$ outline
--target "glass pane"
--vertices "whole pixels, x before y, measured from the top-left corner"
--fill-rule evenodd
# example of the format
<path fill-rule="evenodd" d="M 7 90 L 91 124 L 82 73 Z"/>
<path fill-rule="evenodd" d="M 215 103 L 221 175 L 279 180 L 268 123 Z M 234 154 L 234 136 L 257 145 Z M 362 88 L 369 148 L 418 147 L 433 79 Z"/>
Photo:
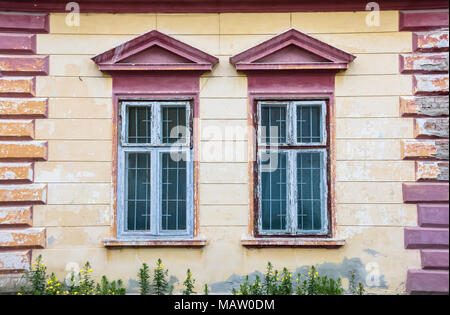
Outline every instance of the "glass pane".
<path fill-rule="evenodd" d="M 127 217 L 127 230 L 132 231 L 139 231 L 150 230 L 151 224 L 151 186 L 150 182 L 151 158 L 149 153 L 126 153 L 126 168 L 127 184 L 126 195 Z"/>
<path fill-rule="evenodd" d="M 171 106 L 169 107 L 162 107 L 162 143 L 176 143 L 174 142 L 182 143 L 186 143 L 186 108 L 183 106 Z"/>
<path fill-rule="evenodd" d="M 136 106 L 134 107 L 128 107 L 128 118 L 127 143 L 151 143 L 151 107 L 147 106 L 146 107 L 140 106 Z"/>
<path fill-rule="evenodd" d="M 297 107 L 297 143 L 320 143 L 322 140 L 322 125 L 322 109 L 320 105 L 302 105 Z"/>
<path fill-rule="evenodd" d="M 286 106 L 275 106 L 263 105 L 261 109 L 261 139 L 263 143 L 271 144 L 286 143 Z"/>
<path fill-rule="evenodd" d="M 261 162 L 261 203 L 262 229 L 266 231 L 279 230 L 286 230 L 287 196 L 287 172 L 286 168 L 287 158 L 287 153 L 274 153 L 267 155 L 267 160 Z"/>
<path fill-rule="evenodd" d="M 322 175 L 322 153 L 318 152 L 305 152 L 297 154 L 297 162 L 298 208 L 298 230 L 301 231 L 322 230 L 322 189 L 321 190 L 323 180 Z"/>
<path fill-rule="evenodd" d="M 161 226 L 162 230 L 186 230 L 186 218 L 187 206 L 186 202 L 187 192 L 187 181 L 186 158 L 185 154 L 167 153 L 162 153 L 162 201 L 161 216 L 162 214 Z"/>

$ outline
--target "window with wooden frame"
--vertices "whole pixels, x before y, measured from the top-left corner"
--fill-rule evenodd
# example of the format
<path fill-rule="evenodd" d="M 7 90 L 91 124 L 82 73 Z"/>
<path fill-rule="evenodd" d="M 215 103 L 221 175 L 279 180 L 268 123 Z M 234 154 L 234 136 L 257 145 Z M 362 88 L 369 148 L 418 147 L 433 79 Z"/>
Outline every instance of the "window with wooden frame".
<path fill-rule="evenodd" d="M 191 106 L 189 102 L 172 101 L 121 101 L 120 136 L 118 154 L 118 233 L 120 237 L 146 238 L 171 237 L 188 237 L 193 235 L 193 173 L 191 129 Z"/>
<path fill-rule="evenodd" d="M 263 235 L 303 235 L 327 235 L 329 231 L 328 206 L 328 189 L 327 172 L 328 148 L 326 122 L 327 112 L 327 103 L 323 101 L 308 101 L 261 101 L 257 102 L 258 118 L 258 167 L 257 202 L 259 210 L 257 214 L 258 234 Z"/>

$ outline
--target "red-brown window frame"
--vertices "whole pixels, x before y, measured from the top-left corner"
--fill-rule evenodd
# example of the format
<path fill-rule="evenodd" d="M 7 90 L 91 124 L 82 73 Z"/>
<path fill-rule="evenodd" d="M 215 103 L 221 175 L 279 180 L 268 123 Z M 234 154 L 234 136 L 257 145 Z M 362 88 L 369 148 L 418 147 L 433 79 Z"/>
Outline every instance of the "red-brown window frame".
<path fill-rule="evenodd" d="M 252 233 L 254 237 L 261 238 L 329 238 L 333 237 L 334 233 L 335 220 L 333 220 L 333 214 L 334 214 L 332 202 L 331 172 L 332 164 L 331 149 L 332 136 L 330 132 L 330 97 L 311 97 L 304 95 L 304 96 L 272 98 L 257 97 L 252 100 L 252 121 L 250 122 L 255 131 L 254 159 L 251 172 L 253 178 L 252 183 L 253 199 L 253 226 Z M 325 148 L 327 153 L 327 162 L 326 166 L 327 180 L 326 184 L 328 188 L 327 195 L 326 211 L 328 219 L 328 232 L 326 235 L 322 234 L 315 234 L 293 235 L 287 234 L 279 235 L 261 234 L 259 228 L 258 223 L 261 212 L 259 208 L 259 197 L 257 193 L 257 190 L 259 178 L 259 166 L 256 157 L 258 156 L 259 146 L 257 142 L 259 138 L 258 131 L 258 112 L 259 114 L 258 104 L 265 101 L 278 102 L 307 101 L 324 101 L 326 106 L 325 129 L 327 137 L 326 138 L 326 142 L 324 146 L 291 146 L 290 149 L 312 149 Z"/>
<path fill-rule="evenodd" d="M 328 189 L 327 212 L 329 220 L 329 231 L 328 235 L 283 235 L 282 238 L 291 239 L 301 238 L 302 239 L 324 239 L 336 237 L 336 213 L 335 190 L 335 168 L 336 162 L 335 151 L 336 153 L 335 124 L 334 93 L 293 93 L 289 95 L 273 93 L 249 93 L 248 116 L 247 122 L 249 130 L 253 130 L 253 136 L 249 138 L 249 161 L 248 165 L 250 210 L 249 219 L 249 235 L 258 238 L 280 238 L 280 235 L 260 235 L 258 228 L 258 217 L 259 215 L 257 189 L 258 185 L 258 163 L 256 158 L 258 151 L 257 139 L 258 122 L 257 115 L 258 111 L 257 107 L 259 101 L 297 101 L 320 100 L 325 101 L 327 108 L 326 122 L 327 140 L 327 183 Z"/>

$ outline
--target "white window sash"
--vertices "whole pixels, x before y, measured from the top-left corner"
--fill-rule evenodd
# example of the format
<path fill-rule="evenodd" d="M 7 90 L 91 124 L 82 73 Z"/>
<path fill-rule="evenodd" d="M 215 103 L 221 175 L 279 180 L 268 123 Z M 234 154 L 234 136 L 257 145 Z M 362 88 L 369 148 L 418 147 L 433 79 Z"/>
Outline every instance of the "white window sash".
<path fill-rule="evenodd" d="M 117 234 L 118 238 L 129 239 L 147 239 L 170 238 L 193 238 L 193 172 L 193 152 L 190 146 L 191 141 L 190 122 L 190 106 L 189 102 L 161 102 L 127 101 L 122 102 L 120 132 L 120 138 L 118 152 L 118 174 L 117 197 Z M 187 158 L 186 165 L 186 230 L 163 231 L 161 227 L 162 202 L 161 195 L 161 182 L 162 176 L 161 171 L 162 167 L 161 158 L 163 153 L 169 153 L 172 152 L 183 152 Z M 127 191 L 126 156 L 126 152 L 147 153 L 151 155 L 151 168 L 150 172 L 151 190 L 150 196 L 151 200 L 150 212 L 151 218 L 151 225 L 150 230 L 144 231 L 127 231 L 126 229 L 128 210 L 125 201 L 125 195 Z M 161 106 L 186 106 L 187 129 L 186 144 L 161 144 Z M 127 133 L 127 108 L 131 106 L 151 106 L 152 110 L 152 126 L 151 135 L 152 143 L 148 144 L 134 144 L 126 142 Z M 160 131 L 155 132 L 155 129 Z"/>
<path fill-rule="evenodd" d="M 261 101 L 257 103 L 258 118 L 258 146 L 261 147 L 257 157 L 258 173 L 257 193 L 258 205 L 258 233 L 261 235 L 327 235 L 329 231 L 328 204 L 328 179 L 327 175 L 328 165 L 328 154 L 326 148 L 319 148 L 327 145 L 326 119 L 327 111 L 325 101 Z M 262 223 L 262 186 L 261 157 L 262 153 L 270 151 L 282 152 L 287 153 L 287 160 L 286 164 L 287 170 L 286 178 L 288 183 L 287 188 L 287 205 L 286 218 L 287 222 L 285 230 L 263 230 Z M 322 225 L 321 229 L 315 230 L 298 230 L 298 203 L 297 178 L 297 153 L 319 152 L 321 155 L 321 174 L 320 185 L 321 213 Z M 261 109 L 264 105 L 286 107 L 286 143 L 278 144 L 273 143 L 269 144 L 261 140 Z M 297 108 L 300 106 L 309 106 L 312 105 L 320 105 L 322 110 L 321 113 L 321 139 L 320 143 L 305 143 L 297 142 Z M 295 149 L 291 149 L 287 147 L 300 147 Z M 270 145 L 269 149 L 264 148 Z M 301 147 L 310 147 L 303 149 Z"/>

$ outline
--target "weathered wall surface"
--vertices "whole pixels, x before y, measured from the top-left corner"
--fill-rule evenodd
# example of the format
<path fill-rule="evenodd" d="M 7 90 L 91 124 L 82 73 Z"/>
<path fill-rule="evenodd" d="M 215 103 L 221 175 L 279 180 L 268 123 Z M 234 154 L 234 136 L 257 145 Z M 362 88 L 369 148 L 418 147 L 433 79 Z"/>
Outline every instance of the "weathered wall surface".
<path fill-rule="evenodd" d="M 48 186 L 47 204 L 33 206 L 33 226 L 46 228 L 47 238 L 45 249 L 33 251 L 33 257 L 42 254 L 49 269 L 64 277 L 66 264 L 72 262 L 81 264 L 89 260 L 93 266 L 95 276 L 107 275 L 111 278 L 121 278 L 130 289 L 136 288 L 136 273 L 142 262 L 152 263 L 160 257 L 180 285 L 190 267 L 199 285 L 208 282 L 216 293 L 228 290 L 238 276 L 264 270 L 267 262 L 295 271 L 314 264 L 324 273 L 346 278 L 353 269 L 374 293 L 404 293 L 407 270 L 421 268 L 420 252 L 404 250 L 404 227 L 417 225 L 417 210 L 415 205 L 403 203 L 402 184 L 416 181 L 415 162 L 402 158 L 402 141 L 415 139 L 414 119 L 401 116 L 399 98 L 413 96 L 413 75 L 400 73 L 399 54 L 412 52 L 412 33 L 408 31 L 399 32 L 399 12 L 381 11 L 380 26 L 369 26 L 365 23 L 367 12 L 250 14 L 179 14 L 175 15 L 151 14 L 81 14 L 80 26 L 68 27 L 65 14 L 50 14 L 50 34 L 37 34 L 37 54 L 49 56 L 50 76 L 36 77 L 36 97 L 48 99 L 48 118 L 35 121 L 35 140 L 48 141 L 48 161 L 34 163 L 34 182 Z M 285 248 L 247 249 L 241 246 L 241 238 L 248 236 L 249 209 L 247 149 L 247 135 L 235 142 L 201 135 L 200 194 L 200 236 L 207 239 L 208 245 L 201 249 L 175 248 L 144 248 L 104 249 L 103 239 L 111 236 L 112 208 L 112 79 L 97 70 L 91 57 L 154 28 L 219 58 L 221 64 L 201 78 L 200 115 L 202 128 L 212 125 L 245 127 L 247 120 L 247 78 L 229 65 L 229 57 L 291 28 L 295 28 L 357 56 L 346 72 L 337 74 L 336 83 L 336 131 L 337 153 L 336 171 L 337 237 L 346 239 L 346 245 L 338 249 L 293 249 Z M 238 151 L 239 160 L 230 162 L 225 152 L 219 160 L 207 159 L 206 148 L 216 141 Z"/>
<path fill-rule="evenodd" d="M 417 204 L 418 218 L 418 227 L 405 227 L 405 248 L 412 250 L 420 250 L 422 265 L 422 269 L 412 269 L 407 272 L 407 292 L 413 294 L 448 294 L 449 286 L 449 253 L 448 249 L 449 239 L 449 191 L 448 154 L 449 120 L 448 116 L 449 104 L 448 92 L 449 88 L 448 77 L 448 51 L 449 47 L 448 28 L 442 29 L 437 25 L 433 25 L 433 13 L 428 13 L 429 24 L 424 23 L 422 16 L 427 13 L 416 13 L 408 12 L 404 17 L 407 27 L 413 29 L 413 54 L 401 54 L 400 59 L 402 73 L 414 74 L 413 81 L 413 88 L 415 96 L 401 98 L 401 112 L 403 116 L 414 118 L 415 140 L 403 142 L 403 158 L 416 161 L 416 183 L 403 185 L 403 194 L 405 203 Z"/>
<path fill-rule="evenodd" d="M 38 140 L 35 133 L 35 127 L 36 119 L 47 118 L 48 108 L 47 98 L 36 97 L 36 77 L 47 75 L 49 70 L 49 57 L 45 55 L 36 55 L 36 33 L 48 33 L 48 17 L 44 14 L 29 15 L 0 13 L 0 291 L 13 289 L 22 272 L 30 267 L 31 248 L 42 248 L 46 246 L 45 227 L 33 227 L 33 205 L 46 203 L 47 195 L 47 184 L 35 184 L 35 160 L 47 160 L 47 142 Z"/>

